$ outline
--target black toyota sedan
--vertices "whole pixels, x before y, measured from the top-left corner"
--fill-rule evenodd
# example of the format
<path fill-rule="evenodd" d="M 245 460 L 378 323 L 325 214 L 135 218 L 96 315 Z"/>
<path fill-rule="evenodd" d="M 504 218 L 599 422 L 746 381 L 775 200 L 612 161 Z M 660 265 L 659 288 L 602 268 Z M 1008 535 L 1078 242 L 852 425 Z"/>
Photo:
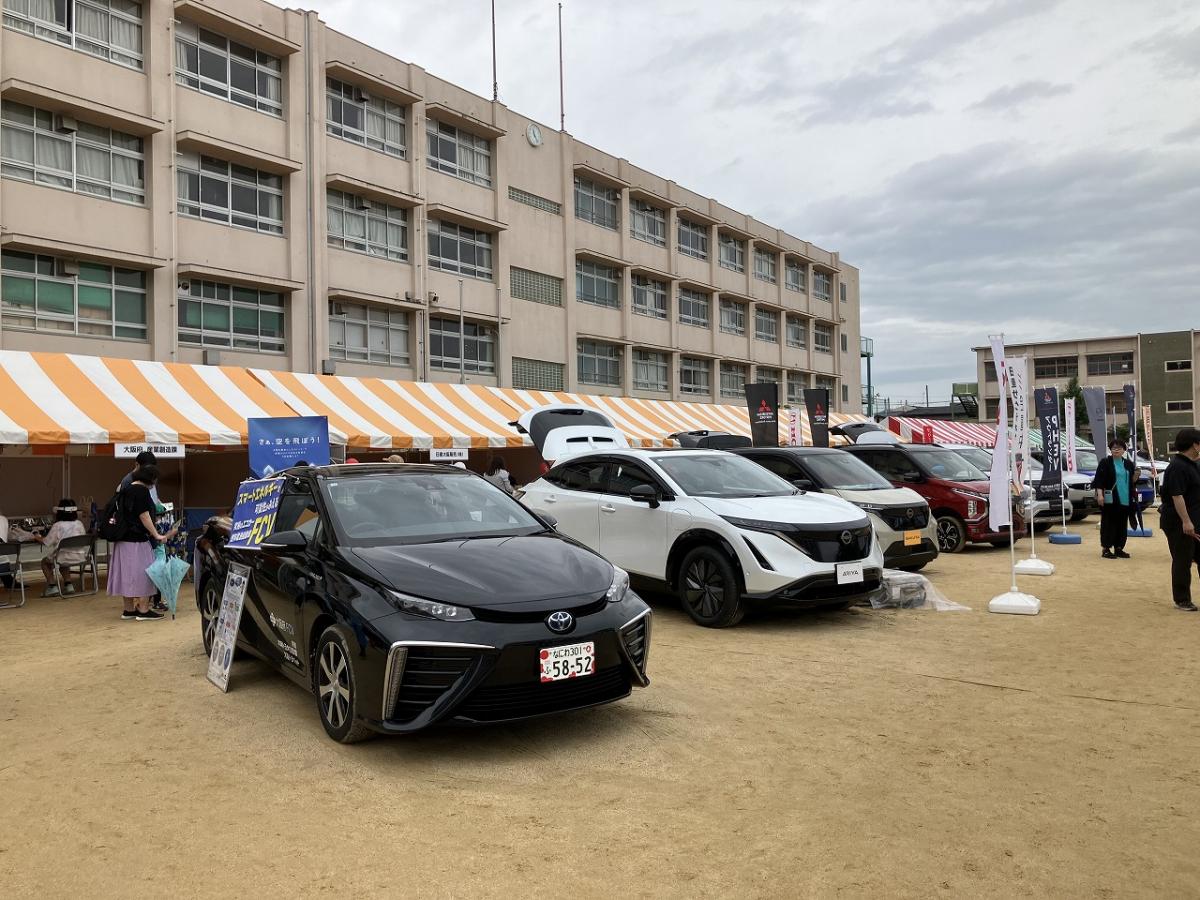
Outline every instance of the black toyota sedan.
<path fill-rule="evenodd" d="M 381 464 L 288 469 L 274 527 L 259 551 L 223 547 L 228 522 L 211 521 L 200 544 L 202 561 L 197 593 L 206 652 L 211 650 L 228 564 L 235 561 L 251 568 L 237 647 L 261 658 L 316 696 L 319 717 L 330 738 L 347 744 L 380 733 L 412 732 L 437 722 L 496 723 L 593 706 L 627 697 L 634 686 L 645 686 L 651 624 L 650 608 L 630 589 L 627 575 L 482 478 L 458 468 L 427 465 Z"/>

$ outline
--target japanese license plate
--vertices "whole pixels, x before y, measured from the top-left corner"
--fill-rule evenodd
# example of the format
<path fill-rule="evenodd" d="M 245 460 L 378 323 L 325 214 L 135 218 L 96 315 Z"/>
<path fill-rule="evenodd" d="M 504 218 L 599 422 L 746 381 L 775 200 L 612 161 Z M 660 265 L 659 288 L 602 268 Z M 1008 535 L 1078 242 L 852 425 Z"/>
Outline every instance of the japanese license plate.
<path fill-rule="evenodd" d="M 842 584 L 863 583 L 864 579 L 862 562 L 856 562 L 854 563 L 841 563 L 837 564 L 837 582 L 840 586 Z"/>
<path fill-rule="evenodd" d="M 921 532 L 918 530 L 906 530 L 903 536 L 904 546 L 908 547 L 915 546 L 919 546 L 921 542 Z"/>
<path fill-rule="evenodd" d="M 594 642 L 582 643 L 540 649 L 540 682 L 546 683 L 591 675 L 595 673 L 595 651 Z"/>

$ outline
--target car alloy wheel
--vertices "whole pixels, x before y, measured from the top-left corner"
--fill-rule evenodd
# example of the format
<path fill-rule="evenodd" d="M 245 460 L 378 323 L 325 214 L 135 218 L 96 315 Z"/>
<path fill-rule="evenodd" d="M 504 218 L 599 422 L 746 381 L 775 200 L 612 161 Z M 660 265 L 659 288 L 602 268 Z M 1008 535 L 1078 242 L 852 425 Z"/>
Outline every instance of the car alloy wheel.
<path fill-rule="evenodd" d="M 936 526 L 939 550 L 944 553 L 956 553 L 961 551 L 966 543 L 965 525 L 957 516 L 951 515 L 937 517 Z"/>
<path fill-rule="evenodd" d="M 736 624 L 742 619 L 744 612 L 739 581 L 731 563 L 725 554 L 716 548 L 704 546 L 693 550 L 683 559 L 679 579 L 679 595 L 685 610 L 697 623 L 707 627 L 726 627 Z"/>
<path fill-rule="evenodd" d="M 200 608 L 203 646 L 206 654 L 211 655 L 219 615 L 221 600 L 221 592 L 216 579 L 211 577 L 206 580 L 201 596 Z"/>
<path fill-rule="evenodd" d="M 342 743 L 353 743 L 372 736 L 373 732 L 357 718 L 355 690 L 355 675 L 346 645 L 339 632 L 332 626 L 325 629 L 320 639 L 315 656 L 315 683 L 318 709 L 322 724 L 330 737 Z"/>

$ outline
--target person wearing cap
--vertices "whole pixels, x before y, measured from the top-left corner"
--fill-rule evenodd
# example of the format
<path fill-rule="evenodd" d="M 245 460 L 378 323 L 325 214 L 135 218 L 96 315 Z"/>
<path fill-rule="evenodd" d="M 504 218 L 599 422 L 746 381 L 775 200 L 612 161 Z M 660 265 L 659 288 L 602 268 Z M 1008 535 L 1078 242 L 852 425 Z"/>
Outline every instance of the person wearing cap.
<path fill-rule="evenodd" d="M 35 539 L 43 544 L 46 554 L 41 563 L 46 585 L 43 596 L 48 597 L 59 596 L 59 589 L 55 578 L 54 565 L 56 551 L 60 573 L 65 577 L 63 593 L 69 594 L 74 593 L 74 587 L 68 578 L 70 566 L 82 563 L 87 558 L 87 550 L 81 548 L 58 552 L 58 547 L 62 540 L 87 534 L 84 525 L 79 521 L 78 509 L 73 499 L 63 498 L 54 509 L 55 520 L 46 534 Z"/>
<path fill-rule="evenodd" d="M 1174 441 L 1175 454 L 1165 472 L 1161 494 L 1160 524 L 1167 539 L 1172 558 L 1171 571 L 1173 601 L 1176 608 L 1183 611 L 1198 611 L 1191 597 L 1191 569 L 1194 564 L 1200 570 L 1200 538 L 1196 535 L 1200 523 L 1200 447 L 1200 429 L 1186 427 L 1178 433 Z"/>
<path fill-rule="evenodd" d="M 1127 559 L 1131 556 L 1125 551 L 1131 510 L 1137 499 L 1135 490 L 1136 470 L 1132 462 L 1125 457 L 1126 443 L 1119 439 L 1113 439 L 1109 444 L 1110 455 L 1099 463 L 1093 481 L 1097 501 L 1101 509 L 1101 533 L 1102 557 L 1108 559 L 1116 558 Z"/>

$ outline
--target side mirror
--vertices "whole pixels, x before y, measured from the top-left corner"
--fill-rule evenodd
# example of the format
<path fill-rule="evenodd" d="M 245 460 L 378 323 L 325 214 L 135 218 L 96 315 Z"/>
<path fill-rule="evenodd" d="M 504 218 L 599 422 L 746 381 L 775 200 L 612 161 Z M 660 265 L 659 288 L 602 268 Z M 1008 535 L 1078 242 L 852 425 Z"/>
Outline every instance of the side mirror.
<path fill-rule="evenodd" d="M 648 504 L 651 509 L 658 508 L 660 504 L 659 493 L 652 485 L 638 485 L 631 490 L 629 495 L 632 500 L 636 502 L 644 502 Z"/>
<path fill-rule="evenodd" d="M 923 476 L 917 472 L 909 472 L 903 474 L 901 481 L 908 483 L 920 483 L 924 481 Z"/>
<path fill-rule="evenodd" d="M 798 479 L 793 479 L 792 484 L 797 488 L 803 491 L 811 491 L 820 492 L 819 490 L 810 479 L 800 478 Z"/>
<path fill-rule="evenodd" d="M 261 548 L 285 554 L 302 552 L 306 549 L 308 542 L 307 537 L 301 532 L 297 530 L 285 530 L 270 534 L 262 541 Z"/>
<path fill-rule="evenodd" d="M 551 529 L 557 530 L 558 518 L 548 513 L 538 513 L 538 517 Z"/>

